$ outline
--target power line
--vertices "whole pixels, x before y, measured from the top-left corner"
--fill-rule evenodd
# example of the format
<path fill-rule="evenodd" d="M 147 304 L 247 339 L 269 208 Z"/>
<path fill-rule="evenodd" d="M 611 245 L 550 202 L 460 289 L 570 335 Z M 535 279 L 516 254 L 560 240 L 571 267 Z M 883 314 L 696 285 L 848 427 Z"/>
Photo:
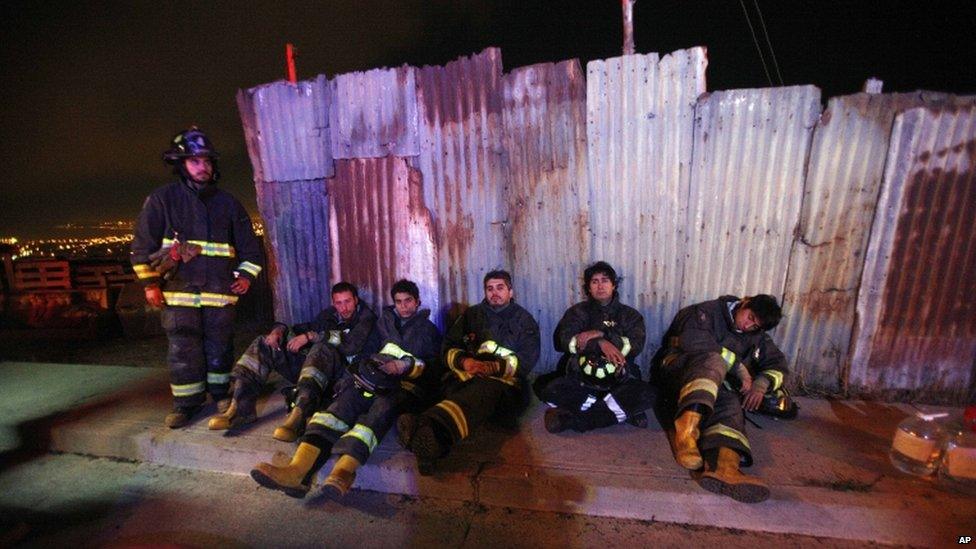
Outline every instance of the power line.
<path fill-rule="evenodd" d="M 767 78 L 769 85 L 774 86 L 767 66 L 764 57 L 762 50 L 757 38 L 747 10 L 743 0 L 739 0 L 740 5 L 742 8 L 754 42 Z"/>
<path fill-rule="evenodd" d="M 780 85 L 783 86 L 784 82 L 780 72 L 773 48 L 765 25 L 763 16 L 757 0 L 753 0 L 759 18 L 763 33 L 765 37 L 767 45 L 770 51 L 772 63 L 773 63 Z"/>

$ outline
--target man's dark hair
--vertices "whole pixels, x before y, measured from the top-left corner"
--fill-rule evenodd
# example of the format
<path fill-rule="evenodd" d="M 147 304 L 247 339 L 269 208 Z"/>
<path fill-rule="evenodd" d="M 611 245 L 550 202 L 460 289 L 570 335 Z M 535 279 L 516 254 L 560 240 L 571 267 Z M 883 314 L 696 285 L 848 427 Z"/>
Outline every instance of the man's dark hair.
<path fill-rule="evenodd" d="M 583 287 L 584 293 L 587 297 L 591 297 L 589 287 L 588 287 L 591 280 L 596 274 L 603 274 L 607 276 L 615 287 L 614 294 L 617 293 L 616 289 L 618 285 L 618 277 L 613 267 L 608 263 L 604 261 L 599 261 L 590 265 L 584 270 L 583 281 Z"/>
<path fill-rule="evenodd" d="M 419 301 L 419 287 L 413 282 L 406 279 L 401 279 L 394 283 L 390 291 L 391 298 L 395 300 L 395 293 L 406 293 L 410 295 L 415 299 Z"/>
<path fill-rule="evenodd" d="M 770 330 L 776 327 L 782 318 L 782 309 L 773 296 L 766 294 L 758 294 L 747 299 L 743 306 L 747 309 L 752 311 L 759 321 L 762 330 Z"/>
<path fill-rule="evenodd" d="M 358 290 L 356 286 L 348 282 L 343 281 L 336 284 L 332 286 L 331 291 L 331 296 L 340 293 L 347 292 L 351 293 L 354 298 L 359 299 Z"/>
<path fill-rule="evenodd" d="M 487 282 L 491 279 L 501 279 L 505 281 L 509 288 L 513 288 L 512 282 L 512 278 L 510 273 L 504 270 L 493 270 L 489 272 L 484 276 L 483 281 L 483 287 L 487 285 Z"/>

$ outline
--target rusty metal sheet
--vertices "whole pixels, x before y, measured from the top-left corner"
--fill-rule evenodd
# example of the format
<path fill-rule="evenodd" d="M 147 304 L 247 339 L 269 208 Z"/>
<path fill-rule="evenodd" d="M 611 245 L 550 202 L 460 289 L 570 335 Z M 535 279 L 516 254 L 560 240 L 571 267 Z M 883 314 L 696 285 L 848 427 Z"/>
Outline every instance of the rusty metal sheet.
<path fill-rule="evenodd" d="M 584 75 L 578 61 L 574 59 L 557 63 L 545 63 L 519 68 L 504 76 L 503 85 L 504 147 L 508 154 L 508 201 L 513 269 L 518 288 L 517 299 L 539 322 L 543 342 L 541 359 L 535 373 L 553 369 L 557 357 L 549 338 L 565 309 L 581 299 L 580 284 L 581 271 L 589 259 L 588 187 L 586 179 L 586 92 Z"/>
<path fill-rule="evenodd" d="M 591 260 L 607 260 L 623 276 L 620 291 L 622 301 L 637 308 L 646 318 L 648 341 L 640 361 L 645 364 L 660 342 L 660 337 L 679 308 L 686 235 L 685 220 L 692 151 L 694 105 L 698 96 L 705 91 L 706 49 L 698 47 L 674 52 L 662 57 L 655 53 L 592 61 L 587 66 L 587 133 L 590 218 L 592 237 Z"/>
<path fill-rule="evenodd" d="M 336 177 L 328 180 L 330 216 L 330 244 L 332 252 L 332 279 L 349 281 L 359 286 L 361 299 L 379 311 L 382 306 L 392 304 L 389 292 L 395 280 L 406 278 L 418 283 L 423 305 L 434 311 L 439 309 L 437 255 L 431 216 L 424 203 L 420 170 L 408 167 L 406 159 L 393 157 L 379 159 L 337 160 Z"/>
<path fill-rule="evenodd" d="M 688 215 L 688 237 L 681 302 L 688 304 L 715 298 L 723 294 L 744 295 L 767 293 L 781 298 L 785 282 L 793 236 L 799 218 L 804 176 L 812 134 L 821 110 L 819 89 L 813 86 L 718 91 L 702 97 L 696 107 L 694 147 Z"/>
<path fill-rule="evenodd" d="M 974 372 L 976 361 L 976 279 L 976 223 L 972 222 L 976 205 L 976 107 L 947 107 L 939 109 L 915 108 L 896 117 L 877 212 L 869 240 L 857 308 L 858 317 L 850 373 L 851 389 L 857 392 L 963 403 L 976 399 Z"/>
<path fill-rule="evenodd" d="M 244 128 L 245 139 L 256 182 L 275 182 L 315 180 L 333 176 L 333 166 L 329 130 L 330 86 L 325 76 L 321 75 L 313 79 L 293 84 L 281 81 L 238 91 L 237 102 Z"/>
<path fill-rule="evenodd" d="M 325 307 L 329 305 L 330 269 L 328 202 L 324 180 L 284 182 L 256 182 L 258 206 L 265 226 L 268 276 L 273 287 L 275 320 L 289 324 L 310 321 Z"/>
<path fill-rule="evenodd" d="M 415 68 L 406 65 L 393 69 L 380 69 L 336 75 L 332 81 L 332 107 L 329 111 L 331 136 L 331 148 L 334 158 L 341 159 L 398 156 L 415 156 L 419 154 L 418 121 L 415 74 Z"/>
<path fill-rule="evenodd" d="M 799 226 L 796 232 L 784 297 L 785 318 L 777 332 L 777 341 L 792 362 L 793 382 L 807 389 L 837 393 L 843 387 L 855 315 L 855 308 L 867 241 L 877 204 L 894 118 L 902 110 L 923 105 L 935 106 L 955 100 L 945 94 L 918 92 L 901 94 L 858 94 L 832 98 L 821 116 L 814 133 L 806 179 Z"/>
<path fill-rule="evenodd" d="M 425 201 L 436 222 L 441 308 L 436 314 L 438 323 L 442 325 L 449 309 L 478 302 L 483 299 L 482 276 L 491 269 L 511 267 L 506 239 L 507 205 L 504 193 L 506 174 L 502 141 L 502 69 L 500 49 L 490 48 L 478 54 L 458 59 L 442 67 L 425 66 L 417 71 L 417 87 L 421 144 L 418 165 L 422 173 Z"/>

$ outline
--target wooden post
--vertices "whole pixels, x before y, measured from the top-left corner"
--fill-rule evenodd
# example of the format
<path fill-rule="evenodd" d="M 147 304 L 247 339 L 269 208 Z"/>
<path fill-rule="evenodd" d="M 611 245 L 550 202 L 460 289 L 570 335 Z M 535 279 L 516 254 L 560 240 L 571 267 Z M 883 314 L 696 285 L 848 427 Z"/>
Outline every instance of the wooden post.
<path fill-rule="evenodd" d="M 623 55 L 633 55 L 635 51 L 633 32 L 633 6 L 637 0 L 621 0 L 623 15 Z"/>
<path fill-rule="evenodd" d="M 291 43 L 286 43 L 286 54 L 287 76 L 289 81 L 293 84 L 297 84 L 297 72 L 295 63 L 296 49 Z"/>

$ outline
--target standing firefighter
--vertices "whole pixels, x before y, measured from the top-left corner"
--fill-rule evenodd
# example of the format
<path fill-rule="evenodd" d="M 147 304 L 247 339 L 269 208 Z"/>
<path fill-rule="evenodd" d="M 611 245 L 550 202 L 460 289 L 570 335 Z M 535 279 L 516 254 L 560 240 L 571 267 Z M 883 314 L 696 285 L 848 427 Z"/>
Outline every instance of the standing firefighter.
<path fill-rule="evenodd" d="M 335 500 L 345 495 L 354 482 L 356 470 L 369 456 L 391 427 L 397 413 L 405 408 L 415 409 L 428 400 L 440 377 L 440 334 L 429 318 L 430 310 L 420 310 L 419 290 L 414 282 L 400 279 L 390 290 L 395 305 L 385 307 L 377 326 L 384 344 L 379 353 L 358 359 L 350 367 L 350 374 L 339 382 L 335 399 L 327 409 L 312 416 L 306 432 L 288 466 L 276 466 L 270 463 L 259 463 L 251 472 L 252 477 L 264 486 L 282 491 L 294 497 L 303 497 L 310 488 L 312 479 L 332 454 L 339 456 L 324 484 L 324 493 Z"/>
<path fill-rule="evenodd" d="M 178 178 L 175 182 L 155 190 L 146 200 L 136 225 L 131 251 L 131 261 L 138 279 L 144 285 L 147 302 L 154 307 L 163 307 L 162 323 L 169 339 L 168 358 L 174 409 L 164 420 L 169 428 L 184 427 L 205 402 L 208 391 L 220 410 L 224 410 L 231 404 L 228 396 L 233 348 L 234 305 L 260 272 L 260 247 L 245 209 L 234 197 L 216 186 L 219 173 L 216 163 L 218 155 L 208 137 L 195 126 L 175 136 L 163 157 Z"/>
<path fill-rule="evenodd" d="M 776 391 L 782 386 L 786 372 L 786 359 L 766 332 L 778 324 L 782 315 L 780 307 L 772 296 L 762 294 L 741 299 L 728 296 L 684 308 L 676 315 L 653 362 L 655 374 L 676 406 L 674 450 L 675 459 L 683 467 L 690 470 L 705 469 L 699 481 L 705 489 L 745 502 L 759 502 L 768 498 L 769 489 L 761 479 L 743 474 L 738 467 L 752 465 L 752 453 L 744 428 L 744 412 L 758 409 L 767 391 Z"/>
<path fill-rule="evenodd" d="M 485 275 L 483 283 L 486 297 L 482 302 L 467 309 L 448 330 L 443 346 L 445 364 L 453 374 L 447 384 L 444 399 L 421 414 L 403 414 L 397 419 L 398 442 L 415 454 L 421 474 L 432 474 L 435 461 L 448 453 L 452 445 L 468 437 L 471 431 L 490 419 L 512 426 L 527 404 L 528 389 L 526 377 L 537 361 L 540 353 L 539 327 L 531 314 L 513 301 L 512 281 L 509 272 L 498 270 Z"/>
<path fill-rule="evenodd" d="M 617 274 L 610 264 L 600 261 L 585 268 L 583 288 L 588 299 L 569 308 L 557 326 L 555 334 L 556 349 L 564 353 L 560 369 L 564 369 L 565 375 L 555 378 L 540 390 L 540 399 L 552 406 L 544 416 L 545 429 L 553 434 L 570 429 L 582 432 L 627 421 L 639 426 L 646 426 L 646 412 L 653 404 L 653 389 L 640 379 L 640 372 L 635 360 L 645 344 L 645 324 L 640 312 L 619 302 Z"/>

